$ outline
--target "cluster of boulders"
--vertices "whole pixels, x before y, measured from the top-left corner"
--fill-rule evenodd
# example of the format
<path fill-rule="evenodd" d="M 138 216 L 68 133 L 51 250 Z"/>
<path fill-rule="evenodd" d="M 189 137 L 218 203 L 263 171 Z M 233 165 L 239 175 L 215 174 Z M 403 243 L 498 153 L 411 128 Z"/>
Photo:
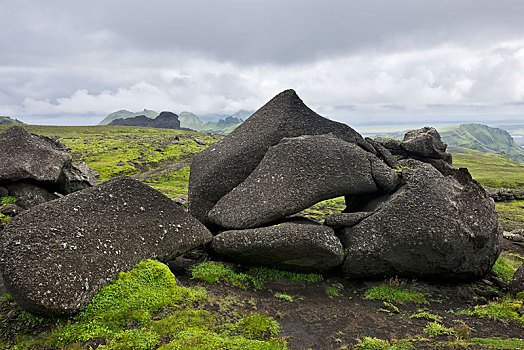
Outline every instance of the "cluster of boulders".
<path fill-rule="evenodd" d="M 451 158 L 435 129 L 426 128 L 409 132 L 403 142 L 381 139 L 365 139 L 349 126 L 323 118 L 307 107 L 291 89 L 276 96 L 229 135 L 197 155 L 192 162 L 189 189 L 189 213 L 161 193 L 132 178 L 117 178 L 95 186 L 96 174 L 87 167 L 73 164 L 64 147 L 53 139 L 32 135 L 17 127 L 6 130 L 0 136 L 0 181 L 1 191 L 20 199 L 20 205 L 30 208 L 12 218 L 2 233 L 0 268 L 7 289 L 21 306 L 32 313 L 50 315 L 71 315 L 83 309 L 98 289 L 141 260 L 150 258 L 168 261 L 195 248 L 209 245 L 213 253 L 232 261 L 302 271 L 323 271 L 336 268 L 346 277 L 373 277 L 391 275 L 463 279 L 483 276 L 488 272 L 500 253 L 501 228 L 497 220 L 493 201 L 465 169 L 453 169 Z M 323 225 L 298 216 L 298 212 L 320 201 L 345 195 L 347 207 L 344 212 L 328 215 Z M 26 195 L 18 187 L 38 189 Z"/>
<path fill-rule="evenodd" d="M 118 276 L 119 272 L 128 270 L 143 259 L 157 259 L 166 262 L 191 249 L 209 243 L 213 235 L 203 225 L 166 196 L 146 185 L 130 178 L 117 178 L 95 186 L 97 174 L 87 166 L 74 164 L 63 146 L 54 139 L 29 134 L 23 128 L 13 127 L 0 134 L 0 148 L 3 152 L 0 158 L 0 195 L 16 197 L 16 205 L 2 206 L 2 210 L 19 204 L 24 207 L 16 211 L 2 233 L 0 271 L 6 288 L 20 306 L 32 313 L 46 315 L 71 315 L 83 309 L 99 289 Z"/>
<path fill-rule="evenodd" d="M 71 156 L 67 151 L 64 145 L 55 138 L 30 134 L 23 127 L 14 126 L 0 133 L 0 148 L 2 152 L 0 159 L 0 196 L 11 196 L 17 198 L 16 207 L 4 208 L 3 210 L 17 212 L 82 189 L 90 187 L 96 184 L 99 174 L 84 164 L 74 163 Z"/>
<path fill-rule="evenodd" d="M 349 126 L 323 118 L 307 107 L 293 90 L 286 90 L 272 99 L 229 135 L 197 155 L 192 163 L 189 187 L 189 211 L 217 234 L 210 245 L 215 253 L 229 260 L 246 264 L 262 264 L 280 268 L 313 271 L 321 271 L 340 266 L 345 277 L 374 277 L 392 275 L 461 279 L 479 277 L 488 272 L 499 255 L 502 230 L 495 213 L 493 201 L 465 169 L 455 169 L 451 164 L 451 157 L 435 128 L 425 128 L 408 132 L 402 142 L 383 138 L 365 139 Z M 347 208 L 342 212 L 327 216 L 324 225 L 293 217 L 299 212 L 320 201 L 345 195 Z"/>

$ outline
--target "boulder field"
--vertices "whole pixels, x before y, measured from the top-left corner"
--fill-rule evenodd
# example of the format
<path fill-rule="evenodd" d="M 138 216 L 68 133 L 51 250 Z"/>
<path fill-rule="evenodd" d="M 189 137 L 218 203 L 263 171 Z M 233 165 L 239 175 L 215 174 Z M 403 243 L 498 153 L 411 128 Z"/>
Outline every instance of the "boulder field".
<path fill-rule="evenodd" d="M 231 134 L 198 154 L 192 163 L 189 187 L 189 211 L 217 234 L 210 248 L 225 259 L 246 264 L 258 264 L 303 271 L 322 271 L 337 267 L 346 278 L 367 278 L 399 275 L 418 278 L 457 279 L 479 278 L 489 272 L 501 250 L 502 229 L 497 219 L 493 201 L 478 182 L 473 180 L 466 169 L 455 169 L 437 130 L 430 127 L 409 131 L 402 142 L 385 138 L 365 139 L 350 127 L 321 117 L 306 106 L 293 90 L 286 90 L 275 97 L 255 113 Z M 296 222 L 295 214 L 322 200 L 345 195 L 347 207 L 343 213 L 330 214 L 322 225 Z"/>

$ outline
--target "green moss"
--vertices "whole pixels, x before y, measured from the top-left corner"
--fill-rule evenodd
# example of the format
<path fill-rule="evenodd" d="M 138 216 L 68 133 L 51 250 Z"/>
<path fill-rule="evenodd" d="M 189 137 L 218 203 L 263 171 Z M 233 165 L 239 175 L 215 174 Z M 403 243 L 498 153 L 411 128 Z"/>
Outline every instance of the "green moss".
<path fill-rule="evenodd" d="M 292 296 L 287 294 L 280 293 L 276 293 L 273 295 L 277 298 L 283 299 L 289 301 L 289 302 L 293 302 L 294 301 Z"/>
<path fill-rule="evenodd" d="M 309 208 L 305 209 L 298 214 L 305 217 L 306 217 L 314 221 L 321 223 L 323 222 L 327 214 L 338 212 L 342 212 L 346 206 L 344 197 L 338 197 L 319 202 Z"/>
<path fill-rule="evenodd" d="M 500 222 L 504 228 L 506 230 L 510 231 L 516 229 L 524 229 L 524 200 L 516 200 L 518 201 L 499 202 L 495 204 L 496 211 Z"/>
<path fill-rule="evenodd" d="M 502 253 L 497 260 L 494 265 L 492 269 L 493 273 L 504 281 L 509 282 L 520 265 L 522 265 L 522 258 L 515 254 Z"/>
<path fill-rule="evenodd" d="M 6 225 L 11 219 L 11 217 L 0 213 L 0 227 Z"/>
<path fill-rule="evenodd" d="M 368 337 L 364 337 L 360 342 L 360 343 L 355 346 L 355 349 L 372 350 L 404 350 L 415 349 L 412 343 L 408 340 L 402 339 L 404 340 L 395 341 L 389 342 L 391 341 L 384 340 L 377 338 Z"/>
<path fill-rule="evenodd" d="M 412 319 L 413 318 L 422 319 L 420 318 L 432 321 L 438 321 L 438 322 L 442 321 L 442 317 L 438 315 L 432 314 L 426 311 L 421 311 L 414 314 L 413 314 L 408 318 Z"/>
<path fill-rule="evenodd" d="M 9 196 L 3 196 L 5 197 L 1 197 L 0 205 L 16 204 L 17 200 L 15 197 Z"/>
<path fill-rule="evenodd" d="M 524 339 L 512 338 L 505 339 L 495 338 L 472 338 L 469 342 L 473 345 L 479 345 L 486 349 L 520 349 L 524 348 Z"/>
<path fill-rule="evenodd" d="M 238 287 L 242 289 L 246 289 L 251 288 L 255 290 L 261 289 L 266 281 L 277 280 L 288 278 L 291 282 L 302 283 L 314 283 L 322 280 L 324 276 L 317 274 L 304 274 L 278 270 L 261 267 L 255 267 L 251 268 L 245 273 L 238 273 L 220 263 L 214 262 L 205 262 L 190 268 L 191 278 L 196 279 L 200 279 L 209 284 L 223 284 Z"/>
<path fill-rule="evenodd" d="M 518 323 L 524 326 L 524 316 L 519 314 L 518 311 L 524 301 L 521 299 L 506 297 L 506 298 L 499 300 L 491 302 L 485 305 L 479 305 L 475 306 L 473 310 L 462 310 L 457 314 L 462 314 L 484 318 L 485 317 L 495 319 L 500 319 L 505 321 L 509 321 Z"/>
<path fill-rule="evenodd" d="M 343 285 L 339 283 L 335 283 L 325 288 L 325 292 L 330 298 L 342 296 L 344 290 L 344 286 Z"/>
<path fill-rule="evenodd" d="M 389 280 L 383 284 L 370 289 L 365 292 L 365 298 L 373 300 L 385 300 L 383 301 L 402 303 L 402 302 L 429 303 L 426 299 L 424 294 L 409 287 L 395 278 Z"/>
<path fill-rule="evenodd" d="M 136 265 L 131 271 L 120 274 L 118 279 L 100 290 L 82 313 L 69 320 L 52 320 L 36 317 L 26 313 L 22 317 L 27 317 L 29 322 L 43 322 L 52 330 L 30 337 L 21 334 L 8 346 L 15 346 L 19 349 L 47 348 L 52 349 L 65 348 L 70 349 L 85 348 L 84 342 L 94 339 L 102 339 L 105 344 L 98 349 L 155 349 L 159 347 L 163 349 L 206 349 L 215 348 L 234 349 L 249 348 L 272 349 L 285 349 L 285 343 L 278 335 L 278 324 L 270 318 L 257 314 L 251 314 L 239 319 L 225 317 L 217 312 L 203 309 L 207 304 L 215 302 L 208 298 L 205 290 L 200 288 L 185 288 L 177 286 L 175 277 L 165 265 L 155 261 L 147 260 Z M 239 330 L 244 326 L 244 331 Z"/>

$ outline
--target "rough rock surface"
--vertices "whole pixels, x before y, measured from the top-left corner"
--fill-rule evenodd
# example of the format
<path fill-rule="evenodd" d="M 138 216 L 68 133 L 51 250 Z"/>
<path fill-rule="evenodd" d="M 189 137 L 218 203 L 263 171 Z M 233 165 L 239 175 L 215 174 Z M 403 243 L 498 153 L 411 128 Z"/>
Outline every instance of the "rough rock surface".
<path fill-rule="evenodd" d="M 293 90 L 286 90 L 275 97 L 257 111 L 230 134 L 223 139 L 196 155 L 192 162 L 189 184 L 189 211 L 197 218 L 205 224 L 210 224 L 207 214 L 216 203 L 225 195 L 245 180 L 258 165 L 269 148 L 275 145 L 284 138 L 306 135 L 318 135 L 332 133 L 339 138 L 359 145 L 365 149 L 373 151 L 372 147 L 352 128 L 344 124 L 332 121 L 322 117 L 307 107 Z"/>
<path fill-rule="evenodd" d="M 212 235 L 205 227 L 171 200 L 155 190 L 135 180 L 123 177 L 114 179 L 28 210 L 14 217 L 4 229 L 0 267 L 8 291 L 23 308 L 32 313 L 50 315 L 71 315 L 85 307 L 97 290 L 115 278 L 120 271 L 128 270 L 141 260 L 148 258 L 166 261 L 195 247 L 211 241 Z"/>
<path fill-rule="evenodd" d="M 391 191 L 398 182 L 397 174 L 373 154 L 364 150 L 355 144 L 344 141 L 331 134 L 325 135 L 303 136 L 283 139 L 276 145 L 270 148 L 260 163 L 247 179 L 219 200 L 209 213 L 209 218 L 221 227 L 238 229 L 260 226 L 298 212 L 320 201 L 342 195 L 375 192 L 380 190 Z"/>
<path fill-rule="evenodd" d="M 376 211 L 355 225 L 341 230 L 339 236 L 348 254 L 343 266 L 344 275 L 351 278 L 378 277 L 400 275 L 419 277 L 455 278 L 459 279 L 480 277 L 489 271 L 500 253 L 501 245 L 502 229 L 497 219 L 493 202 L 478 183 L 472 179 L 466 169 L 457 171 L 455 175 L 445 177 L 430 165 L 413 160 L 408 163 L 414 169 L 404 168 L 402 173 L 405 183 L 394 194 L 373 200 L 367 209 Z"/>
<path fill-rule="evenodd" d="M 446 152 L 447 145 L 443 143 L 437 129 L 430 127 L 424 127 L 424 128 L 408 131 L 405 135 L 403 140 L 400 145 L 405 150 L 409 153 L 415 155 L 426 158 L 443 159 L 451 161 L 451 155 Z"/>
<path fill-rule="evenodd" d="M 373 212 L 351 212 L 349 213 L 334 213 L 327 216 L 325 220 L 325 225 L 336 228 L 349 227 L 353 226 L 367 217 L 373 214 Z"/>
<path fill-rule="evenodd" d="M 513 295 L 515 295 L 520 292 L 524 292 L 524 264 L 519 267 L 519 268 L 515 273 L 511 280 L 510 281 L 508 288 L 509 288 L 509 292 Z"/>
<path fill-rule="evenodd" d="M 512 200 L 523 200 L 524 198 L 524 190 L 518 189 L 513 189 L 500 188 L 496 189 L 491 189 L 487 190 L 487 191 L 491 198 L 493 198 L 495 202 L 498 202 Z"/>
<path fill-rule="evenodd" d="M 51 192 L 58 192 L 65 194 L 95 185 L 99 174 L 85 165 L 72 163 L 72 158 L 63 145 L 55 139 L 48 137 L 30 134 L 22 127 L 14 126 L 0 133 L 0 148 L 3 152 L 0 156 L 0 185 L 4 186 L 19 181 L 29 181 Z"/>
<path fill-rule="evenodd" d="M 304 271 L 322 271 L 337 266 L 344 260 L 344 250 L 340 241 L 335 235 L 332 228 L 308 222 L 303 223 L 294 221 L 295 222 L 286 222 L 273 226 L 242 230 L 225 231 L 214 237 L 211 247 L 219 254 L 238 263 L 261 265 L 269 266 L 277 268 Z"/>
<path fill-rule="evenodd" d="M 23 181 L 19 181 L 14 183 L 7 186 L 10 195 L 17 198 L 17 204 L 26 209 L 35 206 L 58 198 L 58 196 L 50 192 L 43 188 L 31 183 Z"/>

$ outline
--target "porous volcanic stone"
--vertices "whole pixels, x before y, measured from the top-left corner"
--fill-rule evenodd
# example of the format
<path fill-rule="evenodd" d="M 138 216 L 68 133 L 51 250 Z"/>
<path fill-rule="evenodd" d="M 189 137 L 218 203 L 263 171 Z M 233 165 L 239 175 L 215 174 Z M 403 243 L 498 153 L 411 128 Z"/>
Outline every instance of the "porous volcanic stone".
<path fill-rule="evenodd" d="M 21 181 L 28 181 L 51 192 L 58 192 L 66 194 L 95 185 L 99 174 L 84 164 L 73 164 L 71 156 L 57 139 L 28 133 L 23 127 L 15 126 L 0 133 L 0 148 L 3 152 L 0 156 L 0 182 L 2 186 Z"/>
<path fill-rule="evenodd" d="M 8 190 L 10 195 L 17 198 L 17 204 L 26 209 L 35 206 L 58 198 L 58 196 L 50 192 L 43 188 L 31 183 L 22 181 L 7 185 Z"/>
<path fill-rule="evenodd" d="M 325 220 L 325 225 L 336 228 L 345 227 L 349 227 L 353 226 L 367 217 L 374 213 L 372 212 L 353 212 L 349 213 L 334 213 L 327 216 Z"/>
<path fill-rule="evenodd" d="M 221 140 L 196 155 L 192 161 L 189 183 L 189 211 L 197 218 L 205 224 L 210 224 L 207 214 L 212 207 L 225 195 L 245 180 L 257 166 L 271 146 L 276 145 L 282 138 L 306 135 L 316 135 L 332 133 L 345 141 L 355 143 L 368 150 L 373 151 L 372 147 L 352 128 L 344 124 L 332 121 L 322 117 L 307 107 L 293 90 L 286 90 L 275 97 L 257 111 L 231 133 Z"/>
<path fill-rule="evenodd" d="M 519 267 L 510 281 L 509 286 L 509 292 L 513 295 L 515 295 L 520 292 L 524 292 L 524 264 Z"/>
<path fill-rule="evenodd" d="M 333 229 L 328 227 L 310 223 L 296 222 L 286 222 L 273 226 L 242 230 L 225 231 L 214 237 L 211 247 L 219 254 L 234 262 L 246 264 L 263 265 L 281 269 L 288 269 L 302 271 L 322 271 L 337 266 L 344 260 L 344 250 L 340 241 L 335 235 Z"/>
<path fill-rule="evenodd" d="M 388 167 L 373 154 L 364 150 L 355 144 L 343 141 L 332 134 L 283 138 L 278 144 L 270 148 L 260 163 L 247 179 L 219 200 L 209 213 L 209 218 L 221 227 L 238 229 L 260 226 L 298 212 L 320 201 L 342 195 L 375 192 L 384 187 L 388 191 L 394 189 L 394 183 L 398 180 L 396 172 Z"/>
<path fill-rule="evenodd" d="M 405 135 L 403 140 L 399 145 L 410 154 L 417 156 L 428 158 L 443 159 L 451 163 L 451 155 L 446 152 L 447 145 L 441 141 L 441 137 L 436 129 L 431 127 L 424 127 L 424 128 L 408 131 Z"/>
<path fill-rule="evenodd" d="M 21 307 L 32 313 L 44 315 L 71 315 L 83 309 L 99 288 L 105 285 L 117 276 L 119 272 L 128 270 L 141 260 L 150 258 L 167 261 L 188 250 L 210 241 L 213 237 L 208 230 L 171 200 L 155 190 L 135 180 L 123 177 L 110 180 L 98 186 L 83 190 L 23 212 L 11 220 L 3 231 L 3 246 L 0 263 L 0 270 L 8 290 Z"/>
<path fill-rule="evenodd" d="M 464 279 L 480 277 L 489 272 L 500 252 L 501 246 L 502 229 L 497 219 L 493 202 L 479 184 L 473 180 L 465 169 L 457 171 L 454 176 L 444 176 L 429 164 L 411 160 L 412 169 L 404 168 L 402 174 L 406 184 L 402 186 L 392 195 L 379 198 L 369 204 L 377 211 L 355 225 L 341 230 L 338 234 L 348 254 L 343 266 L 344 276 L 351 278 L 378 277 L 400 275 L 415 277 Z"/>

